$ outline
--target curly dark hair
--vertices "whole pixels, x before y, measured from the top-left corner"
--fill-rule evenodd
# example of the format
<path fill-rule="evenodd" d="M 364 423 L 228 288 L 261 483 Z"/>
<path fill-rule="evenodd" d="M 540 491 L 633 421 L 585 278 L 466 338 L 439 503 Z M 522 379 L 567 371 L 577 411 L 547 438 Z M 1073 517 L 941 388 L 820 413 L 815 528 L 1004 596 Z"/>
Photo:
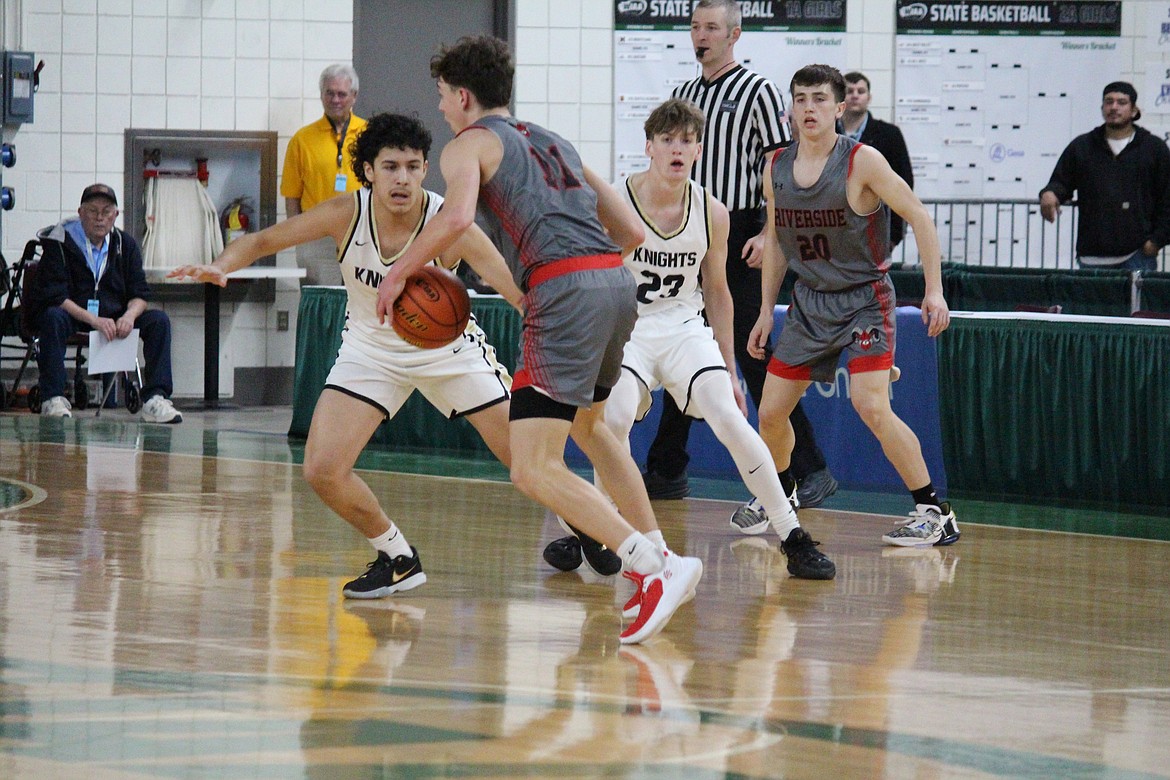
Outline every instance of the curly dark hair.
<path fill-rule="evenodd" d="M 432 142 L 432 135 L 417 117 L 390 113 L 378 113 L 370 118 L 366 127 L 361 130 L 349 147 L 354 175 L 365 186 L 371 186 L 365 175 L 364 165 L 368 162 L 372 166 L 378 155 L 384 148 L 407 149 L 416 150 L 422 153 L 423 159 L 427 159 Z"/>
<path fill-rule="evenodd" d="M 515 68 L 512 55 L 506 42 L 492 36 L 480 35 L 460 38 L 453 47 L 442 46 L 439 53 L 431 58 L 430 69 L 433 78 L 441 79 L 452 87 L 466 88 L 473 94 L 482 108 L 487 109 L 506 107 L 511 98 Z"/>

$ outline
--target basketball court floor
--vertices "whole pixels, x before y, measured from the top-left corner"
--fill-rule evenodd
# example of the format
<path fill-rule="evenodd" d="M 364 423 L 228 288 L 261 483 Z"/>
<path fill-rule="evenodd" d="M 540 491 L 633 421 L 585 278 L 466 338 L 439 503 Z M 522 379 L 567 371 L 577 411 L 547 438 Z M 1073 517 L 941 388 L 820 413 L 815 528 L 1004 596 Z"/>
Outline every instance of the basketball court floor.
<path fill-rule="evenodd" d="M 0 778 L 623 778 L 1170 778 L 1170 557 L 1164 513 L 1065 509 L 958 500 L 963 539 L 951 548 L 887 549 L 879 538 L 909 506 L 907 497 L 842 493 L 800 517 L 839 568 L 831 583 L 790 579 L 774 537 L 741 537 L 727 525 L 742 486 L 696 481 L 700 498 L 654 504 L 671 547 L 702 558 L 707 569 L 696 596 L 653 642 L 619 646 L 621 585 L 582 572 L 557 573 L 539 555 L 558 531 L 542 510 L 511 487 L 498 463 L 370 451 L 358 465 L 419 552 L 429 582 L 415 591 L 375 602 L 346 602 L 339 590 L 373 558 L 369 546 L 321 504 L 299 475 L 300 443 L 286 439 L 289 409 L 216 412 L 186 412 L 182 426 L 143 425 L 121 409 L 56 421 L 18 411 L 0 415 Z"/>

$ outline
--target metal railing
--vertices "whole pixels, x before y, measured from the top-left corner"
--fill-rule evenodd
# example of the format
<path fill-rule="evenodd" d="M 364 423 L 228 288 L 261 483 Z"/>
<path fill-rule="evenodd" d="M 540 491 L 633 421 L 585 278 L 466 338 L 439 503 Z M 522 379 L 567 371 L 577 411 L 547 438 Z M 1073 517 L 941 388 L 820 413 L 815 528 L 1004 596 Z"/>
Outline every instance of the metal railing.
<path fill-rule="evenodd" d="M 939 236 L 943 260 L 978 266 L 984 266 L 1067 270 L 1076 268 L 1075 251 L 1078 211 L 1076 203 L 1064 204 L 1054 223 L 1049 223 L 1041 217 L 1038 200 L 992 200 L 956 199 L 952 200 L 923 200 L 924 204 L 932 214 Z M 918 264 L 918 249 L 908 226 L 907 237 L 894 251 L 892 260 L 910 265 Z M 1164 248 L 1158 258 L 1158 270 L 1169 269 Z"/>

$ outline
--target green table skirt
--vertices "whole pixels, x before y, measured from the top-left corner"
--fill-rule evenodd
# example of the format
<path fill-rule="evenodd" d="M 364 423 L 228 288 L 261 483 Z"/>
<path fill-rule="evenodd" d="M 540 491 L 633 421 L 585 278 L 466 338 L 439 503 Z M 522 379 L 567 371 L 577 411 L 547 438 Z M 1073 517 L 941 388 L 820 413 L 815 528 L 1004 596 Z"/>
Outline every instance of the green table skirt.
<path fill-rule="evenodd" d="M 343 288 L 327 287 L 306 287 L 302 291 L 298 318 L 292 423 L 288 434 L 295 437 L 307 437 L 314 408 L 337 354 L 345 319 L 346 294 Z M 487 447 L 471 425 L 464 419 L 449 421 L 416 392 L 410 398 L 393 420 L 379 426 L 370 441 L 405 449 L 489 453 Z M 500 297 L 472 297 L 472 312 L 496 348 L 498 360 L 510 370 L 515 364 L 521 326 L 520 315 Z"/>
<path fill-rule="evenodd" d="M 950 330 L 938 339 L 940 403 L 944 456 L 951 490 L 974 495 L 1118 501 L 1170 507 L 1170 326 L 1115 319 L 1093 322 L 1023 318 L 954 317 Z M 294 408 L 290 436 L 306 436 L 314 407 L 339 346 L 347 299 L 341 288 L 304 288 L 298 322 Z M 415 393 L 391 424 L 380 425 L 372 441 L 405 449 L 486 453 L 486 446 L 465 420 L 447 421 Z M 519 315 L 500 298 L 474 297 L 473 310 L 505 366 L 514 367 L 521 323 Z"/>

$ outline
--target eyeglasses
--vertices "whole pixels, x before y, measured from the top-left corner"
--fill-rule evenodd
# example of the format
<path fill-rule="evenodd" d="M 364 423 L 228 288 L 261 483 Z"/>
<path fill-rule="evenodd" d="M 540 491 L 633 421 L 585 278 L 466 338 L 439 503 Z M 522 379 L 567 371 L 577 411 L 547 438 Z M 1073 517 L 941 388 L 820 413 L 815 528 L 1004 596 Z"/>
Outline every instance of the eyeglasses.
<path fill-rule="evenodd" d="M 322 93 L 325 98 L 331 99 L 335 98 L 340 99 L 344 99 L 348 98 L 354 93 L 350 91 L 342 91 L 326 90 Z"/>
<path fill-rule="evenodd" d="M 118 211 L 115 206 L 97 207 L 88 206 L 81 209 L 87 216 L 97 218 L 97 217 L 108 218 L 116 216 Z"/>

